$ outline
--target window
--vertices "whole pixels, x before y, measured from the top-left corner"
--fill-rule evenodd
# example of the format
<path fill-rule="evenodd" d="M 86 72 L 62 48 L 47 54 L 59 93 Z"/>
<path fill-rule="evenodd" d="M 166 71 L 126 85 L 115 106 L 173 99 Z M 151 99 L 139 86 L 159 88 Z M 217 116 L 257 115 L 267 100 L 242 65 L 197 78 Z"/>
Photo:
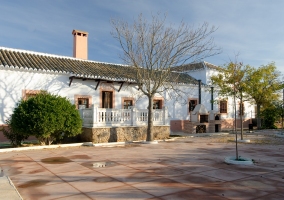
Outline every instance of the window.
<path fill-rule="evenodd" d="M 102 91 L 102 108 L 113 108 L 113 92 L 109 91 Z"/>
<path fill-rule="evenodd" d="M 132 100 L 124 100 L 123 107 L 125 109 L 130 109 L 133 104 Z"/>
<path fill-rule="evenodd" d="M 244 108 L 244 103 L 240 104 L 239 105 L 239 115 L 243 115 L 242 116 L 244 115 L 244 110 L 245 106 Z"/>
<path fill-rule="evenodd" d="M 220 103 L 220 113 L 227 113 L 227 101 L 225 100 L 221 100 Z"/>
<path fill-rule="evenodd" d="M 208 115 L 200 115 L 200 123 L 207 123 L 208 121 Z"/>
<path fill-rule="evenodd" d="M 78 108 L 80 109 L 89 108 L 89 99 L 87 98 L 78 98 Z"/>
<path fill-rule="evenodd" d="M 162 100 L 153 100 L 153 109 L 162 109 Z"/>
<path fill-rule="evenodd" d="M 23 90 L 22 92 L 22 96 L 24 100 L 26 100 L 30 98 L 35 96 L 40 93 L 40 90 Z"/>
<path fill-rule="evenodd" d="M 75 104 L 75 105 L 77 109 L 81 109 L 90 108 L 92 103 L 92 96 L 86 95 L 76 95 L 74 96 Z"/>
<path fill-rule="evenodd" d="M 121 108 L 124 109 L 130 109 L 132 105 L 133 107 L 134 105 L 134 98 L 132 97 L 122 97 L 121 100 L 121 106 L 122 104 Z"/>
<path fill-rule="evenodd" d="M 189 108 L 188 106 L 189 112 L 193 111 L 195 107 L 197 104 L 197 100 L 189 100 Z"/>

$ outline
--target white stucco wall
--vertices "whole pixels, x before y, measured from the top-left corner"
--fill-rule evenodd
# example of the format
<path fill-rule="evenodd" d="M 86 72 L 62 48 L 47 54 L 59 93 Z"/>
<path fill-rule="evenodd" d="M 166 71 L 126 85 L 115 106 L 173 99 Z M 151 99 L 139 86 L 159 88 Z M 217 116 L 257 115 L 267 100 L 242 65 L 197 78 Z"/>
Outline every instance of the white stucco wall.
<path fill-rule="evenodd" d="M 148 101 L 146 97 L 141 97 L 141 93 L 134 84 L 124 84 L 120 91 L 118 91 L 120 84 L 116 83 L 111 84 L 101 83 L 99 87 L 95 90 L 97 82 L 90 80 L 84 81 L 80 79 L 74 79 L 70 87 L 69 86 L 69 74 L 47 73 L 42 73 L 31 71 L 24 71 L 5 69 L 0 69 L 0 124 L 4 124 L 11 114 L 16 105 L 21 99 L 23 94 L 23 90 L 45 90 L 51 93 L 66 97 L 74 104 L 74 95 L 87 95 L 92 96 L 92 104 L 96 107 L 100 107 L 100 91 L 110 86 L 113 88 L 115 95 L 114 101 L 115 108 L 122 108 L 122 97 L 133 97 L 135 102 L 134 101 L 136 107 L 142 109 L 147 109 Z M 179 87 L 184 93 L 182 97 L 174 98 L 172 94 L 168 94 L 156 95 L 156 97 L 164 97 L 164 105 L 168 107 L 170 119 L 173 120 L 179 119 L 184 121 L 188 115 L 188 99 L 198 99 L 198 85 L 184 85 Z M 211 110 L 211 94 L 210 87 L 202 87 L 202 103 L 208 111 Z M 232 111 L 232 102 L 229 100 L 228 108 L 230 112 Z M 219 107 L 218 104 L 214 104 L 214 110 L 218 111 Z M 218 100 L 218 94 L 214 92 L 214 100 Z M 227 115 L 228 118 L 233 117 L 232 112 Z M 249 109 L 245 110 L 249 112 Z"/>

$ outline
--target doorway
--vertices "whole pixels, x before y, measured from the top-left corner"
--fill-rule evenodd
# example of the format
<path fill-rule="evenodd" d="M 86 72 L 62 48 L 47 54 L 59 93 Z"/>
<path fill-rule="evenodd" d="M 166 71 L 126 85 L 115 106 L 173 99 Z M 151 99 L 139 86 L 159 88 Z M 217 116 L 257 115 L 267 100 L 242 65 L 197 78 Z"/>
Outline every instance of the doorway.
<path fill-rule="evenodd" d="M 102 108 L 113 108 L 113 92 L 109 91 L 102 91 Z"/>

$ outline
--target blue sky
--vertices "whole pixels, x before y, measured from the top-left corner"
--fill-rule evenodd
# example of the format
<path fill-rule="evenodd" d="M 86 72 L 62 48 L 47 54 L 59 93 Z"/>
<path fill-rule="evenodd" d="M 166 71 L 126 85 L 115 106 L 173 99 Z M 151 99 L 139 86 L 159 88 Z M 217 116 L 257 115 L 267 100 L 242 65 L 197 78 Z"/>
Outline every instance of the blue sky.
<path fill-rule="evenodd" d="M 83 30 L 89 33 L 88 43 L 89 45 L 89 59 L 97 61 L 113 63 L 122 63 L 119 57 L 120 49 L 118 42 L 112 37 L 110 33 L 112 29 L 110 22 L 110 18 L 119 18 L 131 22 L 141 13 L 145 16 L 158 13 L 167 13 L 167 23 L 179 24 L 182 20 L 191 25 L 197 26 L 206 22 L 219 28 L 213 35 L 215 39 L 215 44 L 222 49 L 222 53 L 205 60 L 216 65 L 222 65 L 234 59 L 238 53 L 238 60 L 255 67 L 268 64 L 270 62 L 275 62 L 278 69 L 284 73 L 284 29 L 283 25 L 284 19 L 284 1 L 280 0 L 268 1 L 270 0 L 251 0 L 249 1 L 241 0 L 132 0 L 15 0 L 0 0 L 0 11 L 1 15 L 0 20 L 0 46 L 68 56 L 72 56 L 73 41 L 73 37 L 71 33 L 73 29 Z"/>

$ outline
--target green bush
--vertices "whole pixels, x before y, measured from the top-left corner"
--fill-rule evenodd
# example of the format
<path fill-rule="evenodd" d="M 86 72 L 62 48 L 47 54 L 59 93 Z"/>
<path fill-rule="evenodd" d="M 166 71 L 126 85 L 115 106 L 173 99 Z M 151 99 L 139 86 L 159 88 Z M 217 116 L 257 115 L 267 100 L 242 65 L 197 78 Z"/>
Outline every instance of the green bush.
<path fill-rule="evenodd" d="M 11 128 L 11 124 L 10 119 L 6 121 L 6 123 L 8 126 L 7 128 L 3 128 L 2 130 L 5 137 L 10 140 L 12 146 L 16 147 L 21 146 L 22 142 L 29 137 L 29 135 L 21 133 L 14 131 L 12 127 Z"/>
<path fill-rule="evenodd" d="M 68 137 L 77 135 L 81 133 L 82 127 L 82 121 L 79 114 L 74 105 L 71 104 L 66 98 L 55 95 L 50 94 L 46 92 L 42 92 L 27 100 L 21 100 L 18 107 L 15 108 L 13 113 L 11 117 L 11 126 L 13 130 L 24 135 L 33 135 L 43 144 L 51 144 L 55 139 L 58 140 L 62 138 L 63 136 Z"/>
<path fill-rule="evenodd" d="M 277 129 L 277 127 L 275 125 L 276 120 L 279 118 L 278 113 L 277 107 L 275 107 L 274 105 L 265 109 L 261 112 L 261 116 L 263 120 L 262 121 L 262 128 L 265 129 Z"/>

